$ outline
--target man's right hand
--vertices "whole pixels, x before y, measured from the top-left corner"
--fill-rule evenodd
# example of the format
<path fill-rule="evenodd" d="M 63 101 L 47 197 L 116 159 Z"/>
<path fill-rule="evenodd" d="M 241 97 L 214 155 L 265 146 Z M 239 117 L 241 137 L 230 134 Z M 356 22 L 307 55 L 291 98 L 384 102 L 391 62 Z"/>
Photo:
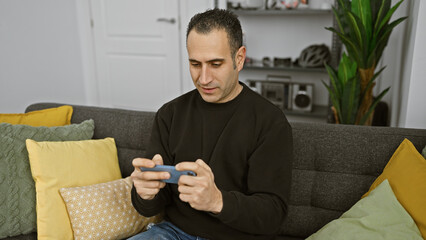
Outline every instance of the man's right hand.
<path fill-rule="evenodd" d="M 142 172 L 139 167 L 152 168 L 158 165 L 163 165 L 163 160 L 160 154 L 156 154 L 152 160 L 144 158 L 136 158 L 132 161 L 132 165 L 133 165 L 135 169 L 131 175 L 132 180 L 136 190 L 140 197 L 145 200 L 152 200 L 160 190 L 165 187 L 166 183 L 159 180 L 161 180 L 170 178 L 170 174 L 167 172 L 160 172 L 146 171 Z"/>

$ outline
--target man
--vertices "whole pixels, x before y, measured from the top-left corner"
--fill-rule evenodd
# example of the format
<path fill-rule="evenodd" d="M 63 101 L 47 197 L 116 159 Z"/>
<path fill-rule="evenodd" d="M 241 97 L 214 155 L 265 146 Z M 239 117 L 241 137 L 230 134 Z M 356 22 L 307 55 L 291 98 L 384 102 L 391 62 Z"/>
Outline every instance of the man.
<path fill-rule="evenodd" d="M 246 49 L 242 44 L 242 31 L 239 21 L 235 15 L 225 10 L 214 9 L 194 16 L 189 23 L 187 31 L 187 47 L 191 75 L 196 89 L 176 98 L 159 109 L 155 118 L 150 145 L 147 154 L 148 158 L 137 158 L 133 160 L 134 170 L 132 177 L 134 184 L 132 191 L 132 202 L 137 211 L 145 216 L 153 216 L 165 210 L 165 221 L 136 236 L 133 239 L 168 239 L 271 239 L 277 234 L 287 212 L 287 204 L 290 186 L 292 159 L 292 141 L 291 128 L 282 111 L 239 81 L 238 76 L 243 67 L 246 55 Z M 181 176 L 177 185 L 165 183 L 159 180 L 170 178 L 169 172 L 140 171 L 140 167 L 150 168 L 163 165 L 175 165 L 178 171 L 194 171 L 197 176 Z"/>

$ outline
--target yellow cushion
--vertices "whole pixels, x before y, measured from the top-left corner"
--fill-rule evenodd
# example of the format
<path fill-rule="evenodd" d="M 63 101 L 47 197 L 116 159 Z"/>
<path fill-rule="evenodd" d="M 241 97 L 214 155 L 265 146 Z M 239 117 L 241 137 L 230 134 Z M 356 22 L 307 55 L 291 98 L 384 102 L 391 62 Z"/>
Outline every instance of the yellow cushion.
<path fill-rule="evenodd" d="M 398 200 L 411 216 L 414 220 L 424 238 L 426 239 L 426 160 L 420 154 L 411 142 L 406 138 L 400 145 L 391 158 L 384 169 L 382 174 L 376 179 L 368 191 L 363 197 L 367 196 L 375 188 L 387 178 Z"/>
<path fill-rule="evenodd" d="M 132 180 L 128 176 L 127 178 L 103 183 L 86 186 L 70 188 L 61 188 L 60 193 L 65 202 L 72 226 L 75 239 L 124 239 L 143 231 L 150 222 L 158 222 L 162 219 L 160 215 L 152 217 L 144 217 L 138 213 L 132 205 L 131 198 Z"/>
<path fill-rule="evenodd" d="M 66 105 L 55 108 L 50 108 L 42 110 L 25 113 L 11 114 L 0 114 L 0 123 L 4 122 L 12 124 L 17 124 L 28 125 L 37 127 L 40 126 L 44 126 L 48 127 L 69 125 L 71 123 L 71 119 L 73 111 L 73 107 Z"/>
<path fill-rule="evenodd" d="M 110 138 L 99 140 L 70 141 L 60 142 L 37 142 L 29 139 L 25 140 L 29 156 L 32 175 L 35 182 L 36 192 L 37 232 L 39 240 L 48 239 L 55 240 L 53 239 L 69 240 L 73 239 L 73 235 L 70 222 L 65 205 L 60 195 L 59 190 L 61 188 L 82 186 L 111 181 L 121 178 L 121 173 L 119 167 L 116 147 L 114 139 Z"/>

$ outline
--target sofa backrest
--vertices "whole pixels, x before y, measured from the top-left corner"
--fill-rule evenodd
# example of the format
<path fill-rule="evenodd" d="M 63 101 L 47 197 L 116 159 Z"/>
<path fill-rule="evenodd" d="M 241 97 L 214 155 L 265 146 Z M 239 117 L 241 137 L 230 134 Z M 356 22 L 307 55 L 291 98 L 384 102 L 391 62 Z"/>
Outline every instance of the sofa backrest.
<path fill-rule="evenodd" d="M 309 123 L 291 123 L 293 129 L 294 155 L 292 178 L 292 185 L 288 215 L 281 230 L 281 235 L 305 238 L 313 233 L 330 221 L 337 218 L 355 204 L 368 189 L 376 177 L 380 174 L 392 155 L 403 139 L 408 138 L 420 151 L 426 144 L 426 129 L 409 129 L 385 127 L 371 127 L 344 125 Z M 144 156 L 149 142 L 152 125 L 155 113 L 149 112 L 73 105 L 74 111 L 71 122 L 79 123 L 87 119 L 93 119 L 95 123 L 95 139 L 115 137 L 121 169 L 123 177 L 129 176 L 133 170 L 131 163 L 133 158 Z M 25 111 L 30 111 L 63 105 L 54 103 L 37 103 L 29 106 Z"/>
<path fill-rule="evenodd" d="M 359 200 L 363 194 L 367 192 L 371 184 L 382 172 L 385 166 L 403 139 L 408 138 L 420 152 L 426 144 L 426 129 L 414 129 L 383 127 L 374 127 L 312 123 L 291 123 L 292 127 L 294 146 L 294 158 L 292 176 L 292 186 L 288 216 L 282 228 L 282 234 L 306 238 L 332 220 L 339 217 Z"/>
<path fill-rule="evenodd" d="M 132 160 L 137 157 L 145 156 L 146 149 L 149 143 L 152 126 L 155 114 L 154 112 L 148 112 L 106 108 L 73 105 L 73 113 L 71 123 L 80 123 L 88 119 L 93 119 L 95 123 L 94 139 L 102 139 L 108 137 L 113 137 L 116 143 L 120 167 L 123 177 L 129 176 L 133 171 Z M 65 104 L 49 103 L 37 103 L 27 107 L 26 112 L 31 111 L 61 106 Z"/>

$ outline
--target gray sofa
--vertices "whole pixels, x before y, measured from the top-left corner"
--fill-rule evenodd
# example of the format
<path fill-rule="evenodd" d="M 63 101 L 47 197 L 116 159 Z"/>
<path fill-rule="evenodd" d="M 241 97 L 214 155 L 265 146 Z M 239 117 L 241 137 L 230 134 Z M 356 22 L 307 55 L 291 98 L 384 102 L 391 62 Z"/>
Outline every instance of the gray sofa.
<path fill-rule="evenodd" d="M 293 128 L 294 146 L 294 159 L 292 177 L 292 187 L 289 205 L 289 213 L 282 227 L 281 234 L 277 239 L 304 239 L 332 220 L 337 218 L 359 200 L 382 170 L 396 149 L 404 138 L 408 138 L 416 147 L 420 151 L 426 144 L 426 129 L 410 129 L 383 127 L 365 127 L 346 125 L 299 123 L 291 123 Z M 95 119 L 95 131 L 94 138 L 115 137 L 121 169 L 123 177 L 130 175 L 133 170 L 131 163 L 133 158 L 144 156 L 150 136 L 151 127 L 155 113 L 106 108 L 82 106 L 74 106 L 72 122 L 79 123 L 87 119 Z M 25 111 L 32 111 L 62 105 L 54 103 L 37 103 L 29 106 Z M 36 233 L 15 237 L 7 239 L 36 239 Z"/>

